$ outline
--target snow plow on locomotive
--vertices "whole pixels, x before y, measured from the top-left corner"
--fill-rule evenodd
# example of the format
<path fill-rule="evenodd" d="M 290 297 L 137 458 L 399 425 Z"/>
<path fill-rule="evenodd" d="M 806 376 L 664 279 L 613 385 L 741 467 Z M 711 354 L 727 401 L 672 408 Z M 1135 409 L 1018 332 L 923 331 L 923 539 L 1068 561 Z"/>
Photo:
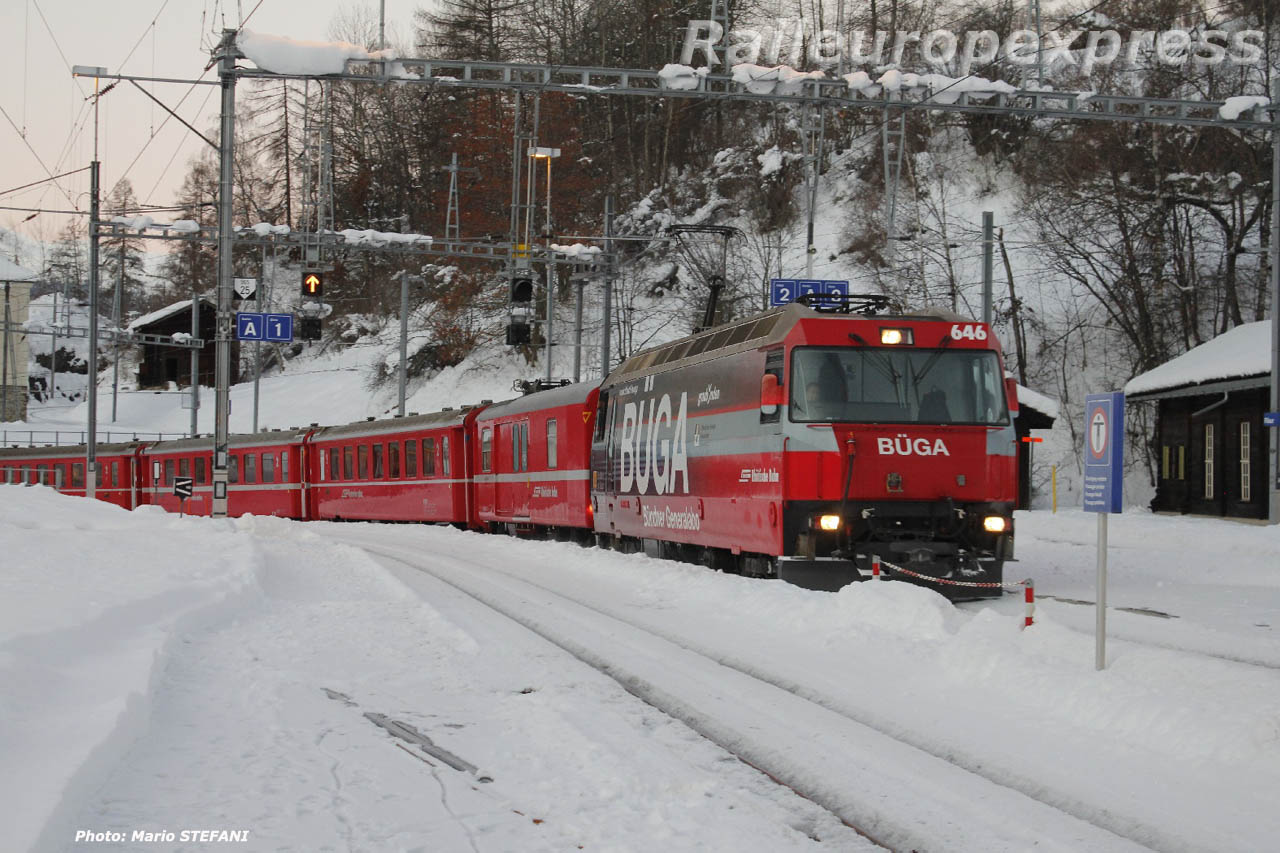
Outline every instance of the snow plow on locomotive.
<path fill-rule="evenodd" d="M 926 576 L 983 583 L 1001 582 L 1003 562 L 1012 558 L 1017 476 L 1013 385 L 1005 381 L 999 346 L 987 326 L 945 313 L 875 315 L 882 303 L 875 299 L 857 314 L 792 305 L 639 353 L 615 370 L 602 385 L 592 452 L 592 500 L 600 544 L 686 560 L 755 576 L 774 576 L 810 588 L 834 590 L 871 574 L 872 557 Z"/>

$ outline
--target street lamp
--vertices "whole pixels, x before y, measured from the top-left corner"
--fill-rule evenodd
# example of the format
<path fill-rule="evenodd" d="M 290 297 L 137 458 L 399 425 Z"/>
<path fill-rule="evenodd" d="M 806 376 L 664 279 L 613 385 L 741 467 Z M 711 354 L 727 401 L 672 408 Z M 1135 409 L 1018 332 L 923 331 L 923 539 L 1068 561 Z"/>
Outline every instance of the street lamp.
<path fill-rule="evenodd" d="M 98 140 L 99 132 L 98 107 L 101 96 L 115 84 L 108 86 L 106 90 L 99 90 L 99 79 L 108 73 L 105 67 L 75 65 L 72 69 L 72 77 L 93 77 L 95 85 L 92 97 L 94 105 L 94 152 L 90 170 L 91 194 L 89 228 L 90 254 L 89 261 L 90 287 L 88 377 L 88 417 L 86 443 L 86 497 L 95 498 L 98 472 L 97 465 L 97 372 L 99 264 L 100 178 L 100 163 L 98 157 Z"/>
<path fill-rule="evenodd" d="M 551 259 L 552 220 L 551 215 L 551 178 L 552 160 L 560 156 L 561 152 L 560 148 L 538 147 L 529 147 L 528 156 L 534 159 L 546 159 L 547 172 L 546 207 L 545 213 L 544 234 L 547 248 L 546 271 L 547 301 L 545 330 L 546 342 L 546 378 L 549 382 L 552 377 L 552 339 L 554 306 L 553 267 Z"/>

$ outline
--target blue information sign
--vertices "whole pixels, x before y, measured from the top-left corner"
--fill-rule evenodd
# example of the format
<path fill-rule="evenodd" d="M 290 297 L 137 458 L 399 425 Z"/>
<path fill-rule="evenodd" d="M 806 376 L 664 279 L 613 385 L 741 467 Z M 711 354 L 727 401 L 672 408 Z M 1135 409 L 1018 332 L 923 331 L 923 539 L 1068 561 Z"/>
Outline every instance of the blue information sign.
<path fill-rule="evenodd" d="M 798 297 L 816 294 L 830 294 L 847 296 L 849 292 L 849 281 L 843 280 L 775 279 L 770 279 L 770 306 L 775 307 L 795 301 Z"/>
<path fill-rule="evenodd" d="M 1085 403 L 1084 488 L 1084 511 L 1104 513 L 1118 513 L 1122 511 L 1123 479 L 1124 393 L 1114 393 L 1087 395 Z"/>
<path fill-rule="evenodd" d="M 1280 426 L 1280 412 L 1270 412 L 1264 413 L 1263 420 L 1264 426 L 1271 427 Z"/>
<path fill-rule="evenodd" d="M 237 330 L 237 339 L 247 341 L 260 341 L 266 339 L 266 324 L 264 320 L 264 314 L 252 312 L 240 312 L 236 314 Z"/>
<path fill-rule="evenodd" d="M 269 314 L 264 315 L 266 335 L 265 340 L 276 342 L 291 342 L 293 338 L 293 322 L 294 318 L 292 314 Z"/>

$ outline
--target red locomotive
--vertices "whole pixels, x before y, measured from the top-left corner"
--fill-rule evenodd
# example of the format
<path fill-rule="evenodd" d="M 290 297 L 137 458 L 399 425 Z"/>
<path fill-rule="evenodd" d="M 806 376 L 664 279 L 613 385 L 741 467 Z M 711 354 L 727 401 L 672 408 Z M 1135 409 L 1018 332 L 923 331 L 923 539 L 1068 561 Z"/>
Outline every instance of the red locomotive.
<path fill-rule="evenodd" d="M 780 578 L 812 588 L 835 589 L 869 574 L 873 555 L 925 575 L 983 582 L 1001 581 L 1003 561 L 1012 558 L 1017 481 L 1014 385 L 1005 381 L 999 345 L 987 326 L 940 313 L 888 315 L 838 313 L 791 305 L 635 354 L 599 384 L 585 383 L 544 390 L 494 405 L 333 427 L 274 431 L 232 440 L 231 511 L 295 518 L 435 522 L 508 533 L 590 539 L 605 547 L 703 563 L 721 570 Z M 208 438 L 99 448 L 100 496 L 129 508 L 148 502 L 176 510 L 173 477 L 193 476 L 197 487 L 187 511 L 207 515 L 211 464 Z M 83 495 L 83 448 L 0 449 L 0 482 L 46 482 Z"/>
<path fill-rule="evenodd" d="M 593 455 L 595 526 L 607 543 L 660 556 L 700 560 L 718 568 L 759 576 L 777 576 L 810 588 L 835 589 L 870 573 L 873 555 L 923 574 L 982 582 L 1000 582 L 1003 562 L 1012 557 L 1012 514 L 1017 488 L 1014 385 L 1005 382 L 999 346 L 985 325 L 938 314 L 865 316 L 820 312 L 796 304 L 726 327 L 706 331 L 633 356 L 602 383 Z"/>

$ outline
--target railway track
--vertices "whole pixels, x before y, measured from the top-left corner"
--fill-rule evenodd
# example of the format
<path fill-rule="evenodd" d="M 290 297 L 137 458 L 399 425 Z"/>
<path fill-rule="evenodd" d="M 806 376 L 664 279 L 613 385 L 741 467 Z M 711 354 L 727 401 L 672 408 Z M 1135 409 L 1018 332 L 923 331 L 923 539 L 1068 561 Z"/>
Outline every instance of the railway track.
<path fill-rule="evenodd" d="M 476 560 L 455 556 L 426 555 L 344 532 L 333 537 L 398 566 L 397 574 L 412 584 L 414 574 L 430 576 L 513 620 L 613 679 L 633 694 L 832 814 L 874 843 L 894 850 L 1141 850 L 1150 829 L 1120 817 L 1112 828 L 1071 812 L 1072 803 L 1052 802 L 1031 778 L 1016 787 L 990 777 L 951 754 L 943 754 L 884 731 L 808 687 L 757 670 L 749 664 L 644 626 L 606 607 L 579 601 L 557 590 Z"/>
<path fill-rule="evenodd" d="M 1280 660 L 1274 657 L 1263 657 L 1235 653 L 1214 651 L 1186 643 L 1157 641 L 1116 623 L 1109 615 L 1107 630 L 1108 640 L 1119 640 L 1136 645 L 1166 650 L 1271 670 L 1280 670 Z M 1141 608 L 1108 606 L 1108 612 L 1135 614 L 1160 619 L 1175 620 L 1180 618 L 1178 614 Z M 1086 608 L 1091 614 L 1095 606 L 1095 601 L 1063 597 L 1045 593 L 1038 593 L 1038 599 L 1054 601 L 1061 604 Z M 1079 620 L 1073 620 L 1070 626 L 1085 633 L 1093 633 L 1093 618 L 1090 614 L 1087 624 L 1079 624 Z"/>

